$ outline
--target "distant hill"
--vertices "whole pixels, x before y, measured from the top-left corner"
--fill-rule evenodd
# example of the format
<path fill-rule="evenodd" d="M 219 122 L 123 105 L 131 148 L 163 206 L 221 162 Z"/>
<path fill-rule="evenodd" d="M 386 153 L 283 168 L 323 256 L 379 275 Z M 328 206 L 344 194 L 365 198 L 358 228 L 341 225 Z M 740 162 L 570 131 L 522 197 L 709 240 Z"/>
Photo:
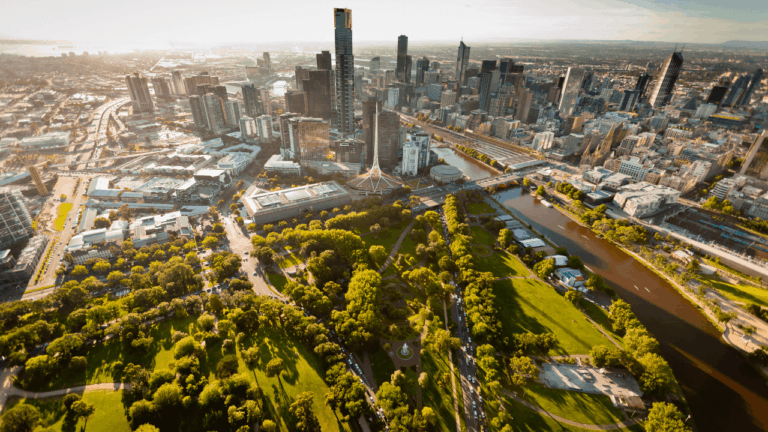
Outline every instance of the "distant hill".
<path fill-rule="evenodd" d="M 746 41 L 733 40 L 722 43 L 721 45 L 729 47 L 738 48 L 765 49 L 768 49 L 768 41 Z"/>
<path fill-rule="evenodd" d="M 9 45 L 25 44 L 30 45 L 71 45 L 71 41 L 57 40 L 35 40 L 17 39 L 5 37 L 0 33 L 0 44 Z"/>

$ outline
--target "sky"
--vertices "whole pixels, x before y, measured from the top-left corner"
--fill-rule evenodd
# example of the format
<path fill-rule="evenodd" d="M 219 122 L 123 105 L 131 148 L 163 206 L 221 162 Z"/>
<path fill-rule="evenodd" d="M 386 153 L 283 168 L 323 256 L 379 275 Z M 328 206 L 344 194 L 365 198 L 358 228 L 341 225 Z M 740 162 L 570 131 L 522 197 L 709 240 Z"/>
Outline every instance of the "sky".
<path fill-rule="evenodd" d="M 396 41 L 397 35 L 408 34 L 410 44 L 457 41 L 463 37 L 468 44 L 523 39 L 628 40 L 691 43 L 719 43 L 731 40 L 768 41 L 768 0 L 704 0 L 700 1 L 648 0 L 444 0 L 437 1 L 385 0 L 330 2 L 311 0 L 233 0 L 222 2 L 195 0 L 174 1 L 162 0 L 0 0 L 0 36 L 25 39 L 68 40 L 76 43 L 148 45 L 230 43 L 265 44 L 287 41 L 331 43 L 333 39 L 333 7 L 352 8 L 353 34 L 356 42 Z"/>

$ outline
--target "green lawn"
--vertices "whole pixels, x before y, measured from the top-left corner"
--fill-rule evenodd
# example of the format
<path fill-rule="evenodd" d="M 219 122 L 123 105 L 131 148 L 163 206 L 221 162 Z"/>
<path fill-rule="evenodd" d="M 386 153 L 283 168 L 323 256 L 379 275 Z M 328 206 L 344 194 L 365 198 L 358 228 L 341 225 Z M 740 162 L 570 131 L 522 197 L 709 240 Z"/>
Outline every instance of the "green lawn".
<path fill-rule="evenodd" d="M 469 212 L 473 215 L 478 215 L 490 213 L 496 213 L 492 206 L 487 203 L 483 202 L 481 203 L 469 203 L 468 208 Z"/>
<path fill-rule="evenodd" d="M 58 206 L 57 212 L 57 218 L 53 222 L 53 228 L 57 231 L 63 231 L 64 227 L 68 214 L 74 205 L 71 203 L 63 203 Z"/>
<path fill-rule="evenodd" d="M 608 312 L 596 305 L 585 300 L 581 300 L 580 305 L 590 318 L 600 325 L 603 330 L 610 335 L 623 346 L 623 337 L 614 332 Z M 613 345 L 611 344 L 607 346 Z"/>
<path fill-rule="evenodd" d="M 610 343 L 572 304 L 551 287 L 536 279 L 529 278 L 498 281 L 494 284 L 493 291 L 496 296 L 496 308 L 504 313 L 498 314 L 501 320 L 504 336 L 511 337 L 513 333 L 531 332 L 535 334 L 550 332 L 556 335 L 558 341 L 550 355 L 587 354 L 594 345 L 609 345 Z"/>
<path fill-rule="evenodd" d="M 270 283 L 278 292 L 282 292 L 284 287 L 288 283 L 288 278 L 282 274 L 270 272 L 268 270 L 266 273 Z"/>
<path fill-rule="evenodd" d="M 768 290 L 748 285 L 734 284 L 723 281 L 718 275 L 702 275 L 700 278 L 702 282 L 709 283 L 722 295 L 731 300 L 739 302 L 750 302 L 758 304 L 764 307 L 768 307 Z"/>
<path fill-rule="evenodd" d="M 598 425 L 616 423 L 624 420 L 621 411 L 614 407 L 609 397 L 605 395 L 597 395 L 549 388 L 534 382 L 526 386 L 524 399 L 533 404 L 545 410 L 561 417 L 581 423 Z"/>
<path fill-rule="evenodd" d="M 416 248 L 418 243 L 414 241 L 411 237 L 409 232 L 409 235 L 406 235 L 397 252 L 398 253 L 406 255 L 410 255 L 416 258 Z"/>
<path fill-rule="evenodd" d="M 477 270 L 481 272 L 491 272 L 498 278 L 513 276 L 528 276 L 530 273 L 523 263 L 519 261 L 517 257 L 505 251 L 495 251 L 491 256 L 485 257 L 475 257 L 475 262 Z"/>
<path fill-rule="evenodd" d="M 397 240 L 409 222 L 405 221 L 398 224 L 396 224 L 387 228 L 382 228 L 382 232 L 375 234 L 370 234 L 362 236 L 361 237 L 365 245 L 365 249 L 367 250 L 374 245 L 379 245 L 384 247 L 385 251 L 389 254 Z"/>
<path fill-rule="evenodd" d="M 471 229 L 473 239 L 472 243 L 480 244 L 492 247 L 496 244 L 496 239 L 487 231 L 483 228 L 479 226 L 472 226 Z"/>
<path fill-rule="evenodd" d="M 587 430 L 561 423 L 544 414 L 538 413 L 525 406 L 514 401 L 505 395 L 503 398 L 503 405 L 513 419 L 510 424 L 515 432 L 583 432 Z M 619 431 L 626 431 L 639 432 L 644 430 L 641 426 L 637 425 L 631 428 L 616 429 Z M 488 408 L 485 415 L 489 418 L 496 415 L 496 412 Z M 490 431 L 499 431 L 491 428 Z M 563 417 L 570 418 L 570 416 L 564 416 Z M 590 406 L 589 409 L 594 409 Z"/>
<path fill-rule="evenodd" d="M 123 395 L 121 391 L 95 391 L 82 394 L 83 400 L 94 405 L 96 411 L 86 424 L 84 420 L 75 421 L 71 416 L 67 416 L 60 398 L 32 399 L 17 400 L 9 403 L 6 409 L 22 402 L 36 407 L 40 413 L 40 420 L 38 429 L 47 428 L 53 431 L 80 431 L 83 426 L 87 426 L 86 431 L 91 432 L 130 432 L 126 408 L 123 404 Z"/>
<path fill-rule="evenodd" d="M 286 255 L 283 255 L 283 260 L 278 262 L 279 268 L 286 268 L 294 266 L 300 264 L 304 261 L 302 257 L 292 252 Z"/>

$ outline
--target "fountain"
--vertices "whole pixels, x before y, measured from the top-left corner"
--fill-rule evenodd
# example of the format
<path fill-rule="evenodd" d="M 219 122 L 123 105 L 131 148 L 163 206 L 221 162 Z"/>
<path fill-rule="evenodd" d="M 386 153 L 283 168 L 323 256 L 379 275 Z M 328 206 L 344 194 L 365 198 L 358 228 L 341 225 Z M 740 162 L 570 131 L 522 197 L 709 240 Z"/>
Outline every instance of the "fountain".
<path fill-rule="evenodd" d="M 397 354 L 400 358 L 405 360 L 410 359 L 413 355 L 412 349 L 411 351 L 408 346 L 406 342 L 402 347 L 397 350 Z"/>

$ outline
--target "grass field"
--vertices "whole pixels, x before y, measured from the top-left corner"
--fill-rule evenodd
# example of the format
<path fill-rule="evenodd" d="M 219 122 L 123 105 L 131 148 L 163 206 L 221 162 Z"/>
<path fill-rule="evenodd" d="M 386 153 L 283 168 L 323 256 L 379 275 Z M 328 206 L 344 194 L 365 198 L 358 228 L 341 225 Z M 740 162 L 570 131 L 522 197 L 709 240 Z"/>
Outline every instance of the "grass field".
<path fill-rule="evenodd" d="M 298 255 L 292 252 L 283 256 L 284 259 L 278 263 L 280 268 L 286 268 L 294 266 L 303 263 L 303 258 Z"/>
<path fill-rule="evenodd" d="M 709 283 L 720 293 L 728 299 L 739 302 L 750 302 L 758 304 L 764 307 L 768 307 L 768 290 L 748 285 L 734 284 L 723 281 L 718 275 L 702 275 L 700 278 L 702 282 Z"/>
<path fill-rule="evenodd" d="M 585 300 L 581 300 L 580 305 L 590 318 L 600 325 L 601 328 L 623 346 L 623 337 L 613 331 L 612 323 L 611 323 L 608 312 L 596 305 Z"/>
<path fill-rule="evenodd" d="M 605 395 L 596 395 L 548 388 L 536 382 L 526 386 L 524 399 L 533 404 L 547 411 L 564 418 L 582 423 L 598 425 L 616 423 L 624 420 L 621 411 L 614 407 L 609 397 Z"/>
<path fill-rule="evenodd" d="M 479 226 L 472 226 L 471 229 L 473 239 L 472 243 L 480 244 L 492 247 L 495 245 L 495 238 L 487 231 L 483 228 Z"/>
<path fill-rule="evenodd" d="M 504 336 L 511 337 L 513 333 L 531 332 L 535 334 L 550 332 L 556 334 L 557 342 L 550 355 L 587 354 L 594 345 L 610 345 L 610 341 L 606 338 L 570 303 L 551 287 L 535 279 L 513 279 L 511 280 L 497 281 L 494 285 L 493 291 L 496 296 L 496 309 L 505 312 L 500 314 Z"/>
<path fill-rule="evenodd" d="M 68 417 L 59 397 L 53 398 L 16 400 L 8 404 L 7 409 L 22 402 L 36 407 L 40 413 L 40 420 L 38 429 L 47 428 L 53 431 L 80 431 L 82 427 L 86 426 L 86 432 L 130 432 L 127 413 L 122 401 L 123 395 L 121 391 L 96 391 L 82 394 L 83 401 L 94 405 L 96 411 L 86 424 L 84 420 L 75 421 L 72 417 Z"/>
<path fill-rule="evenodd" d="M 478 215 L 490 213 L 496 213 L 492 206 L 487 203 L 483 202 L 484 203 L 470 203 L 468 206 L 469 213 L 473 215 Z"/>
<path fill-rule="evenodd" d="M 379 245 L 384 247 L 385 251 L 389 254 L 400 235 L 408 224 L 408 222 L 401 222 L 401 223 L 388 227 L 385 232 L 382 232 L 378 234 L 369 234 L 361 237 L 365 245 L 365 249 L 367 250 L 374 245 Z"/>
<path fill-rule="evenodd" d="M 74 205 L 71 203 L 61 203 L 57 210 L 57 216 L 53 223 L 53 228 L 57 231 L 63 231 L 68 214 Z"/>
<path fill-rule="evenodd" d="M 282 292 L 284 287 L 288 283 L 288 278 L 282 274 L 270 272 L 266 272 L 268 278 L 270 283 L 278 292 Z"/>
<path fill-rule="evenodd" d="M 416 248 L 418 243 L 411 238 L 410 233 L 404 239 L 400 246 L 397 253 L 410 255 L 416 258 Z"/>
<path fill-rule="evenodd" d="M 485 257 L 476 257 L 475 262 L 477 270 L 483 272 L 492 272 L 498 278 L 513 276 L 528 276 L 530 273 L 523 263 L 518 260 L 515 256 L 505 251 L 495 251 L 491 256 Z"/>

